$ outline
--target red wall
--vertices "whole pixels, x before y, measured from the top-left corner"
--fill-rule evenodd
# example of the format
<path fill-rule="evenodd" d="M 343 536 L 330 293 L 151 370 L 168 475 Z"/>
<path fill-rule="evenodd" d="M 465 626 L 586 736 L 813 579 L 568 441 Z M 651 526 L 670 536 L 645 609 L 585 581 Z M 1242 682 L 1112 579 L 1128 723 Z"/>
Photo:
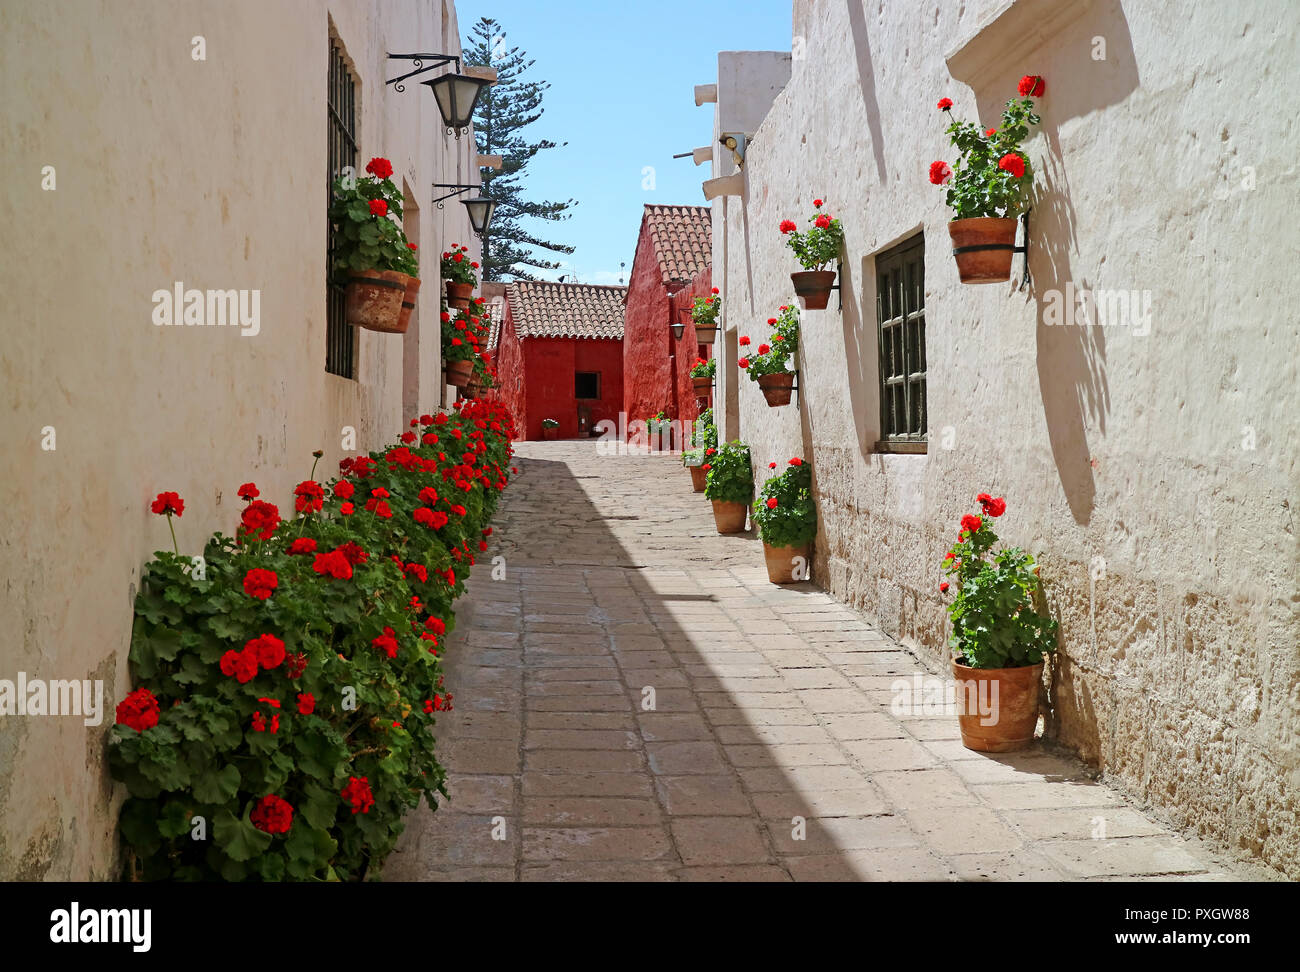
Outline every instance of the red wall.
<path fill-rule="evenodd" d="M 610 420 L 617 427 L 624 396 L 623 341 L 607 339 L 580 339 L 575 341 L 575 371 L 595 372 L 600 374 L 600 400 L 583 400 L 581 404 L 591 408 L 591 424 L 593 428 L 602 420 Z M 577 402 L 572 405 L 576 432 Z M 570 397 L 572 393 L 572 381 L 570 387 Z"/>
<path fill-rule="evenodd" d="M 643 220 L 629 284 L 623 348 L 624 393 L 623 404 L 629 426 L 635 421 L 651 418 L 661 410 L 671 419 L 692 420 L 698 416 L 689 370 L 700 355 L 692 324 L 687 324 L 680 341 L 673 338 L 669 325 L 677 307 L 689 307 L 695 295 L 709 294 L 711 287 L 711 269 L 705 269 L 670 302 L 670 290 L 664 284 L 653 245 Z M 711 346 L 703 356 L 710 356 Z"/>
<path fill-rule="evenodd" d="M 527 431 L 529 418 L 525 393 L 525 364 L 522 344 L 517 337 L 508 301 L 496 351 L 496 362 L 499 380 L 500 396 L 511 410 L 516 423 L 517 435 L 521 438 L 529 438 Z M 540 428 L 540 417 L 536 420 Z M 532 438 L 540 438 L 540 433 Z"/>

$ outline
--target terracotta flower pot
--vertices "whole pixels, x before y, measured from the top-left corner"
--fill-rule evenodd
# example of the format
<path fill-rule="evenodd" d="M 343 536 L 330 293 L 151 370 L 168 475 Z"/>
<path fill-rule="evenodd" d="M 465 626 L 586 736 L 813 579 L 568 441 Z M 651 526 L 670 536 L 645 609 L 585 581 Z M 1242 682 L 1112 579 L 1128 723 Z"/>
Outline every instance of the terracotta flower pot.
<path fill-rule="evenodd" d="M 963 745 L 969 749 L 982 752 L 1006 752 L 1024 748 L 1033 743 L 1038 713 L 1038 700 L 1043 664 L 999 669 L 974 669 L 952 661 L 952 669 L 955 682 L 959 723 Z"/>
<path fill-rule="evenodd" d="M 463 396 L 468 399 L 477 399 L 482 393 L 482 387 L 477 384 L 472 382 L 468 384 L 462 389 Z"/>
<path fill-rule="evenodd" d="M 785 374 L 773 374 L 760 376 L 757 380 L 769 407 L 777 407 L 790 404 L 794 378 L 793 372 Z"/>
<path fill-rule="evenodd" d="M 721 534 L 727 534 L 744 532 L 748 510 L 748 503 L 711 500 L 717 532 Z"/>
<path fill-rule="evenodd" d="M 464 284 L 448 281 L 446 287 L 448 306 L 464 310 L 469 310 L 475 287 L 475 284 Z"/>
<path fill-rule="evenodd" d="M 542 438 L 546 441 L 555 441 L 558 437 L 558 427 L 544 427 L 542 429 Z"/>
<path fill-rule="evenodd" d="M 1016 233 L 1017 218 L 978 217 L 951 221 L 948 226 L 961 283 L 973 284 L 1005 282 L 1010 279 Z"/>
<path fill-rule="evenodd" d="M 717 325 L 695 324 L 696 341 L 700 344 L 710 344 L 714 343 L 717 331 Z"/>
<path fill-rule="evenodd" d="M 694 492 L 702 492 L 706 489 L 707 472 L 702 466 L 687 467 L 690 471 Z"/>
<path fill-rule="evenodd" d="M 790 274 L 796 295 L 803 300 L 805 310 L 826 309 L 830 294 L 835 282 L 837 271 L 806 271 L 794 272 Z"/>
<path fill-rule="evenodd" d="M 775 584 L 785 584 L 807 579 L 809 575 L 808 560 L 808 545 L 785 547 L 774 547 L 764 542 L 764 552 L 769 581 Z M 801 577 L 794 577 L 796 568 L 799 568 Z"/>
<path fill-rule="evenodd" d="M 400 320 L 403 300 L 407 287 L 408 275 L 395 271 L 365 270 L 352 272 L 345 290 L 345 318 L 350 325 L 386 333 L 403 333 L 408 323 Z"/>
<path fill-rule="evenodd" d="M 473 372 L 473 362 L 469 360 L 447 362 L 445 366 L 447 383 L 460 388 L 466 387 L 470 382 Z"/>
<path fill-rule="evenodd" d="M 697 397 L 707 397 L 710 395 L 713 383 L 713 379 L 709 377 L 697 377 L 692 379 L 693 389 Z"/>
<path fill-rule="evenodd" d="M 406 288 L 404 293 L 398 321 L 399 331 L 403 333 L 408 329 L 410 318 L 415 308 L 421 282 L 420 278 L 407 275 Z"/>

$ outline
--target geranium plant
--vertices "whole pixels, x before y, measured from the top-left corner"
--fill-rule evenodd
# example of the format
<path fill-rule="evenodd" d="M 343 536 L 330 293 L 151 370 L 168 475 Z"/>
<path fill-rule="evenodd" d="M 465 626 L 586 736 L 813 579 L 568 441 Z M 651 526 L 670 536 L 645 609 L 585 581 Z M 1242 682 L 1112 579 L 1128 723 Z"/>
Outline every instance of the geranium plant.
<path fill-rule="evenodd" d="M 940 582 L 940 592 L 947 593 L 954 582 L 956 586 L 953 602 L 946 607 L 953 626 L 951 643 L 958 663 L 972 668 L 991 669 L 1036 665 L 1056 647 L 1057 622 L 1034 610 L 1040 590 L 1039 571 L 1032 556 L 1015 547 L 992 551 L 998 539 L 990 523 L 1006 511 L 1005 499 L 982 492 L 977 498 L 982 513 L 963 515 L 956 544 L 944 557 L 942 571 L 954 580 Z"/>
<path fill-rule="evenodd" d="M 721 304 L 718 288 L 712 288 L 710 295 L 695 297 L 692 306 L 692 320 L 697 326 L 716 327 Z"/>
<path fill-rule="evenodd" d="M 807 271 L 823 271 L 840 258 L 843 246 L 843 230 L 839 220 L 822 211 L 823 199 L 814 199 L 814 214 L 807 220 L 811 225 L 806 231 L 800 231 L 796 223 L 788 219 L 781 222 L 780 231 L 787 236 L 787 244 L 792 250 L 801 266 Z"/>
<path fill-rule="evenodd" d="M 709 408 L 704 410 L 692 425 L 691 448 L 683 452 L 683 464 L 687 466 L 701 466 L 709 456 L 715 453 L 718 445 L 718 433 L 713 417 L 713 409 Z"/>
<path fill-rule="evenodd" d="M 716 374 L 716 359 L 711 358 L 707 360 L 698 358 L 689 373 L 691 378 L 713 378 Z"/>
<path fill-rule="evenodd" d="M 478 262 L 470 259 L 468 255 L 469 247 L 454 242 L 447 251 L 442 254 L 440 269 L 442 279 L 446 282 L 473 285 L 477 284 L 476 272 L 479 267 Z"/>
<path fill-rule="evenodd" d="M 201 570 L 191 558 L 160 551 L 147 566 L 136 601 L 129 661 L 136 688 L 118 705 L 109 752 L 109 769 L 129 791 L 118 821 L 135 877 L 172 880 L 356 880 L 377 871 L 422 796 L 432 809 L 445 794 L 445 774 L 435 754 L 434 714 L 452 707 L 440 668 L 445 635 L 455 626 L 452 605 L 492 530 L 488 524 L 507 481 L 513 421 L 503 405 L 472 402 L 449 414 L 420 416 L 390 447 L 341 461 L 341 476 L 328 482 L 306 479 L 293 490 L 293 513 L 261 498 L 255 483 L 243 483 L 237 494 L 246 502 L 233 538 L 216 533 L 205 545 Z"/>
<path fill-rule="evenodd" d="M 760 343 L 753 354 L 747 354 L 738 359 L 737 365 L 748 374 L 750 380 L 755 381 L 766 375 L 791 373 L 790 357 L 798 348 L 800 322 L 799 309 L 792 305 L 782 305 L 777 317 L 769 318 L 767 323 L 772 326 L 771 343 Z M 743 336 L 739 340 L 741 347 L 751 347 L 751 338 Z"/>
<path fill-rule="evenodd" d="M 1018 216 L 1029 207 L 1033 178 L 1032 164 L 1020 145 L 1028 136 L 1030 126 L 1040 123 L 1031 95 L 1040 96 L 1044 89 L 1043 78 L 1029 74 L 1021 79 L 1018 90 L 1021 97 L 1007 101 L 998 126 L 983 129 L 973 122 L 952 118 L 952 101 L 945 97 L 936 106 L 950 118 L 946 133 L 958 154 L 953 166 L 942 160 L 931 163 L 929 175 L 932 184 L 947 186 L 946 201 L 957 219 L 984 217 L 1006 218 Z"/>
<path fill-rule="evenodd" d="M 552 418 L 544 418 L 541 424 L 544 429 L 551 429 L 558 428 L 560 423 L 556 420 Z"/>
<path fill-rule="evenodd" d="M 352 272 L 370 270 L 394 270 L 415 275 L 410 269 L 415 262 L 414 253 L 400 225 L 402 214 L 402 194 L 391 181 L 392 167 L 386 159 L 374 158 L 366 167 L 368 175 L 360 178 L 341 176 L 333 182 L 329 218 L 335 229 L 330 262 L 335 274 L 345 278 Z"/>
<path fill-rule="evenodd" d="M 815 537 L 817 530 L 816 510 L 811 493 L 811 467 L 798 456 L 790 459 L 784 471 L 766 480 L 752 508 L 752 520 L 759 528 L 761 540 L 773 548 L 802 547 Z M 777 467 L 774 461 L 768 468 Z"/>
<path fill-rule="evenodd" d="M 487 327 L 481 318 L 471 311 L 457 311 L 454 316 L 445 308 L 441 314 L 442 354 L 445 361 L 450 362 L 474 360 L 487 335 Z"/>
<path fill-rule="evenodd" d="M 723 502 L 748 504 L 753 494 L 753 479 L 749 447 L 737 440 L 725 444 L 715 450 L 703 467 L 708 472 L 704 496 L 708 499 Z"/>

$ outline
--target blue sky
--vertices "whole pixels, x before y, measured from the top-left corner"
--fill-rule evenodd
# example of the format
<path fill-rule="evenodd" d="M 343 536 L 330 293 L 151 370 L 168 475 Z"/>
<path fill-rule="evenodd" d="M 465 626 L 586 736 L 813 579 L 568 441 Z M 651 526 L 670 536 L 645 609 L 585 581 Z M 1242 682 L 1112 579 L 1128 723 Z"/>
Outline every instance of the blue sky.
<path fill-rule="evenodd" d="M 532 230 L 541 238 L 573 244 L 577 248 L 563 272 L 585 283 L 618 283 L 621 261 L 629 273 L 644 204 L 705 204 L 700 186 L 708 168 L 671 156 L 710 143 L 713 105 L 694 106 L 693 86 L 716 81 L 716 55 L 719 50 L 790 50 L 791 8 L 788 0 L 659 0 L 653 3 L 588 0 L 457 0 L 457 11 L 463 44 L 480 16 L 493 17 L 505 27 L 507 48 L 517 46 L 536 62 L 524 77 L 552 83 L 543 101 L 544 116 L 524 132 L 531 141 L 544 137 L 566 145 L 538 154 L 528 167 L 525 186 L 531 199 L 578 199 L 567 223 L 532 222 Z M 644 167 L 654 168 L 654 190 L 642 189 Z"/>

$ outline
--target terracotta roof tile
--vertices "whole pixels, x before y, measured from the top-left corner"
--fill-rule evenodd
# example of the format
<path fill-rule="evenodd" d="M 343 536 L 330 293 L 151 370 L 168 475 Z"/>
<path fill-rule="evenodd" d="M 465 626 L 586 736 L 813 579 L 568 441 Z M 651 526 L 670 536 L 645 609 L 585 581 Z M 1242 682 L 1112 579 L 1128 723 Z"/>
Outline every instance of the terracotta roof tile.
<path fill-rule="evenodd" d="M 663 282 L 692 280 L 699 272 L 711 265 L 711 211 L 710 207 L 656 205 L 646 204 L 643 220 L 648 227 Z"/>
<path fill-rule="evenodd" d="M 537 281 L 508 283 L 506 292 L 516 333 L 520 340 L 532 337 L 562 337 L 618 339 L 623 338 L 626 287 L 605 286 Z"/>

